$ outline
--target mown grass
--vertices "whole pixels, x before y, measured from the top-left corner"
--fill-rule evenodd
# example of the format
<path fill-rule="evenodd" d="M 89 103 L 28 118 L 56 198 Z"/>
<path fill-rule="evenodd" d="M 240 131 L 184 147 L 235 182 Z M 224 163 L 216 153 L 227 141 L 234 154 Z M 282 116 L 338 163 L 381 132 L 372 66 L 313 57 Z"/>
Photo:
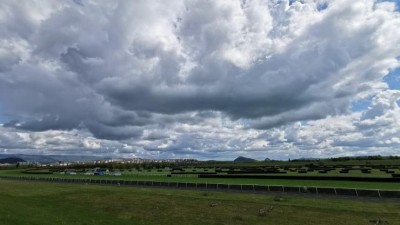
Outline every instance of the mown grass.
<path fill-rule="evenodd" d="M 0 180 L 0 225 L 43 225 L 66 224 L 71 225 L 112 224 L 172 224 L 202 224 L 253 224 L 312 225 L 316 224 L 321 225 L 364 225 L 371 224 L 370 220 L 382 219 L 394 225 L 400 224 L 400 203 L 390 201 L 319 198 L 312 198 L 285 196 L 279 201 L 271 195 L 228 193 L 163 189 L 67 184 L 60 184 L 20 181 Z M 259 216 L 259 210 L 273 205 L 273 209 L 264 216 Z"/>
<path fill-rule="evenodd" d="M 266 161 L 246 162 L 242 162 L 238 163 L 230 161 L 225 162 L 221 162 L 211 163 L 210 162 L 204 163 L 204 167 L 217 166 L 303 166 L 312 163 L 316 165 L 332 166 L 341 165 L 357 165 L 362 166 L 385 165 L 400 165 L 400 159 L 391 159 L 371 160 L 367 160 L 363 159 L 361 160 L 355 159 L 342 161 L 342 160 L 338 161 L 334 161 L 327 159 L 320 159 L 322 160 L 300 161 Z"/>
<path fill-rule="evenodd" d="M 400 183 L 392 182 L 371 182 L 349 181 L 339 181 L 317 180 L 302 180 L 268 179 L 240 179 L 218 178 L 199 178 L 192 176 L 180 176 L 166 177 L 166 175 L 149 175 L 145 172 L 141 174 L 131 175 L 125 175 L 116 177 L 110 176 L 99 176 L 77 175 L 65 175 L 56 173 L 52 174 L 25 174 L 20 172 L 23 170 L 0 170 L 0 175 L 28 176 L 43 177 L 73 178 L 103 179 L 117 179 L 134 180 L 157 181 L 204 183 L 236 184 L 247 184 L 270 185 L 300 186 L 332 187 L 354 188 L 365 189 L 397 190 L 400 190 Z"/>

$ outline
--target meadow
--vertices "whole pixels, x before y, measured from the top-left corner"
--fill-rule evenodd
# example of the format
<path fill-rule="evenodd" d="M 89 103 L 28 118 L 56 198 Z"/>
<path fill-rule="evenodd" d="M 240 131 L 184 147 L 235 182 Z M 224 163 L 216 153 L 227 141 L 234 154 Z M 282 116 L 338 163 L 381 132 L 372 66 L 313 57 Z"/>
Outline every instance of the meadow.
<path fill-rule="evenodd" d="M 77 225 L 150 224 L 202 224 L 250 224 L 315 225 L 337 225 L 400 224 L 400 205 L 399 201 L 334 198 L 322 198 L 294 196 L 240 193 L 229 193 L 150 188 L 127 187 L 92 185 L 47 183 L 23 181 L 12 181 L 0 179 L 0 220 L 2 225 L 47 225 L 60 224 Z"/>
<path fill-rule="evenodd" d="M 13 169 L 9 170 L 0 170 L 0 175 L 23 176 L 46 177 L 69 178 L 75 178 L 112 179 L 125 180 L 148 181 L 184 182 L 199 183 L 239 184 L 270 185 L 300 186 L 319 187 L 335 187 L 350 188 L 369 189 L 392 190 L 400 190 L 400 182 L 379 182 L 357 181 L 325 180 L 290 179 L 275 179 L 271 178 L 265 179 L 255 179 L 247 178 L 243 179 L 233 178 L 200 178 L 195 174 L 173 174 L 169 178 L 167 175 L 171 173 L 164 170 L 149 169 L 151 170 L 124 170 L 121 172 L 122 176 L 101 176 L 85 175 L 82 173 L 77 173 L 76 175 L 62 174 L 55 172 L 51 174 L 29 173 L 23 173 L 26 169 Z M 350 174 L 340 174 L 336 171 L 330 172 L 330 174 L 337 174 L 335 175 L 340 176 L 375 177 L 387 177 L 387 174 L 377 170 L 371 170 L 374 172 L 370 174 L 364 174 L 358 171 L 351 172 Z M 325 174 L 320 174 L 313 172 L 315 173 L 310 173 L 306 176 L 325 176 Z M 298 173 L 292 172 L 287 175 L 294 175 Z M 37 170 L 40 171 L 50 171 L 46 169 Z M 187 169 L 187 171 L 191 171 L 194 169 Z"/>

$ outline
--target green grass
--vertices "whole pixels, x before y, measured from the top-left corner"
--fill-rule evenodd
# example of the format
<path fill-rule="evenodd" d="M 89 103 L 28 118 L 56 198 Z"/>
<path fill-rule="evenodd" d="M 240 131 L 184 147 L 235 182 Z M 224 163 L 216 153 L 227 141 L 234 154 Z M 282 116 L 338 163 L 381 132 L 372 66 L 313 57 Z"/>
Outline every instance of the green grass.
<path fill-rule="evenodd" d="M 108 176 L 98 176 L 76 175 L 65 175 L 57 173 L 51 174 L 24 174 L 20 172 L 23 170 L 0 170 L 0 175 L 28 176 L 43 177 L 75 178 L 107 179 L 117 179 L 136 180 L 178 182 L 209 183 L 232 184 L 247 184 L 270 185 L 300 186 L 334 187 L 354 188 L 365 189 L 400 190 L 400 183 L 390 182 L 370 182 L 348 181 L 302 180 L 267 179 L 240 179 L 218 178 L 199 178 L 191 176 L 178 176 L 168 177 L 164 174 L 158 175 L 156 174 L 152 175 L 148 175 L 149 173 L 123 175 L 118 177 Z"/>
<path fill-rule="evenodd" d="M 368 225 L 370 220 L 382 219 L 388 221 L 390 225 L 400 224 L 400 203 L 390 201 L 318 198 L 312 198 L 283 196 L 283 201 L 275 201 L 273 195 L 248 194 L 213 192 L 144 188 L 67 184 L 59 184 L 35 182 L 0 180 L 0 224 L 5 225 L 51 225 L 55 224 L 82 225 L 144 224 L 148 225 L 157 224 L 197 224 L 201 225 L 208 224 L 252 224 L 311 225 L 315 224 L 322 225 Z M 259 209 L 273 206 L 273 210 L 264 217 L 258 215 Z M 214 203 L 216 207 L 210 207 L 210 203 Z"/>
<path fill-rule="evenodd" d="M 350 160 L 338 161 L 334 161 L 327 159 L 318 160 L 302 161 L 264 161 L 248 162 L 244 162 L 236 163 L 231 161 L 221 162 L 214 162 L 216 163 L 209 162 L 199 163 L 198 166 L 203 166 L 207 167 L 214 166 L 244 166 L 242 167 L 249 166 L 303 166 L 311 163 L 315 165 L 335 166 L 336 165 L 357 165 L 362 166 L 385 165 L 396 165 L 396 166 L 400 165 L 400 159 L 389 159 L 385 159 L 377 160 L 368 160 L 364 159 L 360 160 L 354 159 Z"/>

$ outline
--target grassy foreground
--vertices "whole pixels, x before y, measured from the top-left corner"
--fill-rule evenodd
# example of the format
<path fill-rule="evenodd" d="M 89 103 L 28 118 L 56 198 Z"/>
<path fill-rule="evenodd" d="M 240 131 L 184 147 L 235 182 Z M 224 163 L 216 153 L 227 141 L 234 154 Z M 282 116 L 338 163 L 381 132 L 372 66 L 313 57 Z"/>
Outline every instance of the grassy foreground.
<path fill-rule="evenodd" d="M 326 225 L 335 224 L 348 225 L 362 225 L 373 224 L 371 220 L 382 219 L 392 225 L 400 224 L 400 203 L 391 201 L 315 198 L 284 196 L 281 200 L 271 195 L 229 193 L 143 188 L 87 185 L 42 183 L 36 182 L 0 180 L 0 220 L 2 225 L 26 225 L 66 224 L 71 225 L 80 224 L 84 225 L 119 224 L 241 224 L 259 224 L 306 225 L 310 224 Z M 264 216 L 259 215 L 260 209 L 269 209 L 272 205 L 273 209 Z"/>

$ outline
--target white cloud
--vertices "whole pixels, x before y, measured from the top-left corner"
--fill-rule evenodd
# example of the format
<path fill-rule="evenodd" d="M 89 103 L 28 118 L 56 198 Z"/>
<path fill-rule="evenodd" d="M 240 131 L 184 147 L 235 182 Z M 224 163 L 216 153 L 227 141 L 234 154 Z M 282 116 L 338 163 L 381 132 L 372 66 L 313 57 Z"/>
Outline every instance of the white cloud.
<path fill-rule="evenodd" d="M 116 154 L 131 154 L 155 157 L 186 156 L 227 158 L 239 154 L 246 154 L 263 158 L 271 154 L 276 157 L 315 156 L 374 153 L 389 154 L 397 148 L 398 140 L 397 91 L 388 91 L 383 78 L 390 70 L 399 66 L 398 57 L 400 53 L 400 14 L 395 11 L 395 4 L 370 0 L 300 1 L 229 1 L 188 1 L 167 2 L 145 1 L 128 2 L 124 1 L 103 2 L 93 1 L 48 1 L 26 2 L 5 1 L 0 7 L 0 95 L 1 113 L 12 119 L 5 122 L 0 133 L 1 148 L 32 149 L 39 151 L 83 151 Z M 349 107 L 352 102 L 373 97 L 372 108 L 364 112 L 350 112 Z M 319 11 L 321 4 L 327 4 L 326 9 Z"/>

